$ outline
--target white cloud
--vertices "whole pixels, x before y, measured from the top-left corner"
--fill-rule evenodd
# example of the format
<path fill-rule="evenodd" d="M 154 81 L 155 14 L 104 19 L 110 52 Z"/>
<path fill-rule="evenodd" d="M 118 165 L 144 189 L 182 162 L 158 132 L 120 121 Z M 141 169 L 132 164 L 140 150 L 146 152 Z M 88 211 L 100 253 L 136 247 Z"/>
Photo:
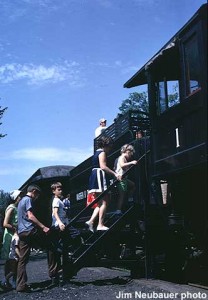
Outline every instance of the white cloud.
<path fill-rule="evenodd" d="M 19 19 L 28 15 L 32 10 L 33 14 L 37 13 L 40 13 L 40 11 L 47 13 L 52 11 L 56 11 L 58 5 L 54 5 L 54 0 L 20 0 L 12 1 L 4 0 L 0 0 L 1 14 L 7 18 L 7 21 L 14 22 Z"/>
<path fill-rule="evenodd" d="M 113 66 L 109 64 L 110 63 L 99 61 L 96 62 L 90 62 L 90 66 L 101 67 L 102 69 L 102 67 L 106 68 L 110 68 Z"/>
<path fill-rule="evenodd" d="M 83 80 L 84 79 L 80 80 L 80 75 L 79 64 L 75 62 L 70 62 L 66 61 L 62 64 L 56 64 L 49 66 L 30 64 L 21 64 L 15 63 L 7 64 L 0 66 L 0 82 L 5 84 L 21 80 L 26 80 L 27 84 L 34 85 L 50 84 L 54 84 L 60 82 L 66 82 L 72 86 L 80 86 L 83 84 Z"/>
<path fill-rule="evenodd" d="M 99 61 L 95 62 L 90 62 L 88 66 L 82 66 L 75 61 L 68 62 L 70 61 L 65 60 L 61 63 L 53 64 L 49 66 L 41 65 L 43 64 L 37 65 L 30 63 L 31 64 L 8 63 L 4 65 L 0 65 L 0 83 L 5 84 L 10 84 L 16 82 L 23 81 L 30 85 L 40 86 L 48 84 L 56 84 L 62 82 L 72 87 L 82 87 L 86 85 L 86 79 L 83 74 L 87 75 L 87 71 L 94 67 L 108 70 L 111 69 L 119 70 L 122 74 L 126 74 L 138 70 L 138 67 L 132 66 L 130 62 L 123 63 L 120 59 L 112 62 Z"/>
<path fill-rule="evenodd" d="M 96 62 L 92 62 L 91 61 L 90 66 L 100 67 L 103 68 L 120 69 L 123 74 L 133 71 L 138 70 L 138 65 L 137 67 L 130 64 L 132 63 L 128 62 L 125 62 L 125 63 L 120 60 L 115 60 L 117 61 L 111 62 L 113 63 L 100 61 Z"/>
<path fill-rule="evenodd" d="M 5 153 L 0 153 L 0 189 L 7 191 L 11 190 L 17 187 L 22 185 L 32 174 L 40 168 L 49 166 L 60 165 L 76 166 L 83 161 L 88 158 L 93 154 L 93 149 L 85 149 L 87 150 L 73 148 L 69 149 L 47 148 L 23 148 L 18 150 Z"/>
<path fill-rule="evenodd" d="M 77 165 L 89 157 L 93 154 L 93 150 L 91 149 L 84 150 L 82 149 L 73 148 L 65 150 L 66 149 L 50 148 L 24 148 L 22 149 L 16 150 L 10 153 L 2 154 L 0 152 L 0 159 L 5 160 L 20 160 L 35 161 L 40 163 L 40 166 L 45 166 L 49 164 L 63 164 L 72 165 L 76 166 Z"/>

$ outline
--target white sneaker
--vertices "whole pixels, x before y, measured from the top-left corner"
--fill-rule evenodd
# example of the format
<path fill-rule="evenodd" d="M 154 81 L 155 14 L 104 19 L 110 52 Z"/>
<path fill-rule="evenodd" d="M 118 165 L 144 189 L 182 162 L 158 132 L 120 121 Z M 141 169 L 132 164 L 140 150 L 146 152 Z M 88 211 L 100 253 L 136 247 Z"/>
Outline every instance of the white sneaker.
<path fill-rule="evenodd" d="M 97 231 L 105 231 L 109 229 L 108 227 L 104 226 L 97 226 Z"/>
<path fill-rule="evenodd" d="M 88 228 L 89 230 L 94 233 L 94 231 L 93 224 L 88 221 L 84 223 L 88 226 Z"/>

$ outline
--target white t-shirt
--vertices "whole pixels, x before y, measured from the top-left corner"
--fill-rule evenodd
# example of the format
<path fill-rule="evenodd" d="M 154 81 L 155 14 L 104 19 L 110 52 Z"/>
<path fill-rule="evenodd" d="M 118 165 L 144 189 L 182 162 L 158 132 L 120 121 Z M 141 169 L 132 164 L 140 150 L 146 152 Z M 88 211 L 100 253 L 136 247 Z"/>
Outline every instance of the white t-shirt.
<path fill-rule="evenodd" d="M 125 157 L 124 158 L 122 154 L 121 156 L 119 156 L 116 167 L 115 171 L 116 173 L 117 174 L 121 176 L 131 167 L 129 166 L 127 166 L 122 168 L 120 164 L 122 162 L 126 163 L 127 161 Z"/>
<path fill-rule="evenodd" d="M 95 137 L 97 137 L 108 127 L 104 126 L 105 127 L 100 126 L 97 128 L 96 127 L 95 133 Z"/>
<path fill-rule="evenodd" d="M 58 208 L 58 213 L 59 217 L 63 224 L 67 225 L 69 221 L 68 220 L 65 209 L 63 202 L 57 197 L 54 197 L 52 204 L 52 209 L 54 208 Z M 58 223 L 52 211 L 52 226 L 58 227 Z"/>

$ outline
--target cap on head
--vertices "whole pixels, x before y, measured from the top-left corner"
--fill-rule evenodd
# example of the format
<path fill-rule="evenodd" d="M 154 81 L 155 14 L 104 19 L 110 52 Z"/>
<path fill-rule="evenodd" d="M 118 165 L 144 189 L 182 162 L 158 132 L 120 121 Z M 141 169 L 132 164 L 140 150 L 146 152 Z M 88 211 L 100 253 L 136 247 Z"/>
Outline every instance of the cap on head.
<path fill-rule="evenodd" d="M 98 121 L 101 123 L 108 121 L 104 118 L 102 118 Z"/>
<path fill-rule="evenodd" d="M 14 201 L 16 201 L 17 197 L 20 195 L 22 191 L 18 190 L 14 190 L 10 192 L 10 198 Z"/>

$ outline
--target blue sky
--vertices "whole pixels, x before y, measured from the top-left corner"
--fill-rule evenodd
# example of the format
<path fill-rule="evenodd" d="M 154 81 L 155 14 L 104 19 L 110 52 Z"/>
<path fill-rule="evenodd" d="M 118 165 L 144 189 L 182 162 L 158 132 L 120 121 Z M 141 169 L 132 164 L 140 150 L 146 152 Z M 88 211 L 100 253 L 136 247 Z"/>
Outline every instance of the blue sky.
<path fill-rule="evenodd" d="M 92 155 L 94 132 L 100 118 L 105 117 L 108 121 L 107 125 L 111 125 L 119 110 L 122 101 L 128 97 L 130 92 L 146 90 L 144 87 L 132 89 L 124 89 L 123 84 L 159 50 L 189 19 L 205 1 L 197 0 L 0 0 L 0 103 L 2 107 L 8 106 L 0 127 L 0 132 L 8 135 L 0 141 L 0 188 L 7 192 L 21 186 L 38 168 L 53 165 L 76 165 Z"/>

